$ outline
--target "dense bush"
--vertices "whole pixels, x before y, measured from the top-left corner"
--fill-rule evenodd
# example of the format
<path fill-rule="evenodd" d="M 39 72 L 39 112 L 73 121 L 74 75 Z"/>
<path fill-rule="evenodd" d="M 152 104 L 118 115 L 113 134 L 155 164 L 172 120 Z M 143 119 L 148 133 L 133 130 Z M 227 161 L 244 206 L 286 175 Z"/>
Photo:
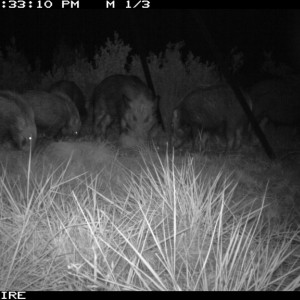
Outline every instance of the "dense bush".
<path fill-rule="evenodd" d="M 34 82 L 38 81 L 38 73 L 33 71 L 27 59 L 22 52 L 20 52 L 17 48 L 16 42 L 14 38 L 12 38 L 9 45 L 7 45 L 0 50 L 0 89 L 11 89 L 19 91 L 26 89 L 33 88 Z"/>

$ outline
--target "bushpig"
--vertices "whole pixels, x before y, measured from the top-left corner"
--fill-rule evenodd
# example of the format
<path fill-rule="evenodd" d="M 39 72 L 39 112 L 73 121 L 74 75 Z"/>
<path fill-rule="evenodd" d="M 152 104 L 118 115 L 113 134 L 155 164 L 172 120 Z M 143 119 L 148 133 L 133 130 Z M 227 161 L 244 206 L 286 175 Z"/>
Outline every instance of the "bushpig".
<path fill-rule="evenodd" d="M 88 115 L 86 107 L 86 100 L 80 88 L 77 86 L 75 82 L 66 80 L 61 80 L 51 85 L 48 91 L 51 93 L 57 93 L 57 92 L 66 94 L 73 102 L 76 106 L 80 116 L 81 122 L 85 121 Z"/>
<path fill-rule="evenodd" d="M 173 139 L 176 148 L 184 143 L 187 138 L 192 138 L 193 142 L 192 147 L 194 151 L 196 137 L 199 133 L 203 135 L 202 145 L 205 149 L 205 144 L 212 134 L 225 140 L 226 145 L 226 149 L 237 149 L 241 143 L 242 135 L 246 128 L 248 120 L 232 89 L 227 84 L 220 84 L 214 86 L 196 89 L 188 93 L 179 103 L 173 112 Z"/>
<path fill-rule="evenodd" d="M 9 91 L 0 91 L 0 139 L 2 140 L 9 139 L 15 144 L 18 149 L 22 150 L 27 151 L 31 148 L 33 149 L 35 145 L 37 135 L 37 131 L 34 117 L 34 113 L 32 109 L 26 102 L 21 95 L 15 92 Z"/>
<path fill-rule="evenodd" d="M 119 128 L 120 134 L 127 133 L 132 137 L 138 141 L 145 141 L 148 137 L 150 131 L 157 121 L 157 102 L 152 92 L 141 79 L 135 76 L 123 75 L 113 75 L 106 78 L 95 88 L 92 98 L 92 100 L 94 111 L 93 126 L 94 134 L 106 138 L 107 136 L 107 130 L 112 124 L 116 124 Z"/>
<path fill-rule="evenodd" d="M 56 137 L 60 135 L 65 136 L 77 135 L 80 129 L 81 125 L 79 113 L 75 105 L 68 96 L 62 93 L 58 93 L 52 94 L 47 92 L 41 91 L 36 91 L 32 90 L 24 93 L 24 97 L 29 105 L 31 106 L 34 112 L 36 125 L 39 133 L 44 134 L 50 137 Z"/>

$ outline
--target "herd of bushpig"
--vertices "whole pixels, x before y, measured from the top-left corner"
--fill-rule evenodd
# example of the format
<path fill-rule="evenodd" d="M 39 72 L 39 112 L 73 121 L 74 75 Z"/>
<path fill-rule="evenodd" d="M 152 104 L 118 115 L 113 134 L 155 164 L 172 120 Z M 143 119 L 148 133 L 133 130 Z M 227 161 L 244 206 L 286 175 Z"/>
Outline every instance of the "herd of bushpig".
<path fill-rule="evenodd" d="M 110 128 L 117 128 L 118 136 L 123 139 L 127 136 L 138 144 L 147 142 L 153 136 L 152 131 L 158 123 L 158 99 L 142 80 L 136 76 L 118 74 L 107 77 L 96 86 L 89 102 L 77 85 L 71 81 L 63 80 L 55 83 L 45 91 L 31 90 L 20 93 L 12 91 L 0 91 L 0 138 L 2 142 L 8 140 L 18 149 L 26 151 L 34 148 L 37 139 L 46 136 L 53 138 L 78 135 L 83 124 L 90 126 L 94 136 L 103 139 L 107 139 Z M 202 142 L 201 147 L 205 147 L 207 141 L 216 136 L 224 141 L 226 150 L 237 149 L 241 146 L 243 136 L 250 134 L 248 118 L 230 86 L 224 83 L 208 87 L 197 87 L 193 90 L 188 92 L 174 107 L 170 107 L 172 112 L 171 139 L 173 145 L 176 149 L 188 142 L 192 141 L 192 149 L 195 150 L 196 140 L 202 135 Z M 300 87 L 297 83 L 290 80 L 280 80 L 274 79 L 260 82 L 256 84 L 246 92 L 243 93 L 258 123 L 266 120 L 275 124 L 296 126 L 300 125 Z"/>

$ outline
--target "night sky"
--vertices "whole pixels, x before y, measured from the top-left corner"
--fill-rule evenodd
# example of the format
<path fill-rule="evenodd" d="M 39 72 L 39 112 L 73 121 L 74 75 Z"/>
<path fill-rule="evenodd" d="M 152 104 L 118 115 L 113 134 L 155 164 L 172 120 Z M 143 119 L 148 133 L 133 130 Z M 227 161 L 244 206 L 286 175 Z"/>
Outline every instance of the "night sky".
<path fill-rule="evenodd" d="M 157 9 L 149 10 L 107 10 L 103 9 L 95 10 L 76 9 L 60 10 L 53 9 L 27 10 L 0 10 L 0 48 L 4 47 L 13 35 L 16 39 L 17 47 L 25 53 L 31 63 L 39 56 L 44 68 L 49 67 L 54 49 L 62 39 L 67 43 L 75 47 L 82 44 L 89 56 L 93 55 L 95 47 L 102 46 L 108 37 L 112 38 L 114 31 L 118 32 L 121 39 L 133 46 L 133 37 L 136 33 L 135 28 L 139 26 L 141 45 L 148 51 L 158 52 L 165 49 L 167 42 L 186 41 L 186 51 L 191 51 L 205 60 L 214 60 L 206 43 L 189 14 L 188 10 L 178 10 L 174 9 L 164 10 Z M 202 18 L 223 55 L 227 55 L 233 47 L 237 46 L 245 55 L 251 67 L 261 63 L 263 50 L 272 50 L 276 59 L 291 64 L 295 67 L 299 67 L 300 63 L 300 14 L 299 10 L 268 9 L 254 10 L 212 9 L 208 10 L 196 10 L 196 14 Z"/>

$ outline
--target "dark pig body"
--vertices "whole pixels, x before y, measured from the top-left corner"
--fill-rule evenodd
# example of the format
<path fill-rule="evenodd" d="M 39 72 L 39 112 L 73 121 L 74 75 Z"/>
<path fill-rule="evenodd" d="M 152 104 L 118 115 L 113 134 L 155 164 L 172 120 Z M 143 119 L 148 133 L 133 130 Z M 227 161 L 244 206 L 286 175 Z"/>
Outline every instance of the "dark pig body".
<path fill-rule="evenodd" d="M 216 135 L 225 139 L 227 149 L 239 148 L 241 142 L 242 134 L 246 127 L 247 122 L 247 118 L 243 110 L 234 93 L 230 87 L 224 84 L 219 85 L 202 88 L 197 88 L 186 95 L 175 109 L 173 113 L 173 127 L 175 144 L 180 145 L 190 136 L 193 140 L 193 149 L 196 137 L 200 132 L 204 137 L 203 142 L 205 147 L 206 140 L 212 135 Z"/>
<path fill-rule="evenodd" d="M 108 128 L 115 123 L 119 128 L 120 133 L 128 133 L 138 141 L 143 141 L 147 139 L 150 131 L 156 122 L 157 102 L 152 92 L 141 79 L 135 76 L 123 75 L 113 75 L 103 80 L 95 89 L 92 97 L 93 109 L 93 126 L 94 134 L 106 138 Z"/>
<path fill-rule="evenodd" d="M 3 140 L 9 139 L 15 144 L 18 149 L 26 151 L 34 147 L 36 140 L 37 135 L 37 131 L 35 122 L 34 117 L 34 113 L 32 109 L 26 102 L 21 95 L 11 91 L 0 91 L 0 139 Z"/>
<path fill-rule="evenodd" d="M 56 93 L 54 94 L 42 91 L 32 91 L 34 90 L 24 93 L 24 97 L 29 105 L 31 106 L 34 112 L 35 117 L 35 121 L 39 132 L 51 137 L 55 137 L 61 134 L 61 135 L 66 136 L 77 135 L 80 129 L 81 125 L 80 117 L 77 109 L 74 103 L 70 99 L 67 95 L 63 94 Z"/>
<path fill-rule="evenodd" d="M 250 95 L 253 101 L 253 112 L 259 123 L 260 122 L 267 119 L 277 125 L 284 125 L 295 126 L 300 125 L 300 82 L 296 82 L 291 80 L 281 80 L 265 80 L 254 85 L 250 90 Z"/>
<path fill-rule="evenodd" d="M 52 85 L 51 86 L 48 91 L 51 93 L 63 93 L 67 95 L 73 102 L 76 106 L 80 116 L 81 121 L 84 122 L 86 119 L 88 115 L 86 107 L 86 101 L 84 96 L 81 90 L 76 84 L 75 82 L 66 80 L 62 80 L 57 82 Z"/>

